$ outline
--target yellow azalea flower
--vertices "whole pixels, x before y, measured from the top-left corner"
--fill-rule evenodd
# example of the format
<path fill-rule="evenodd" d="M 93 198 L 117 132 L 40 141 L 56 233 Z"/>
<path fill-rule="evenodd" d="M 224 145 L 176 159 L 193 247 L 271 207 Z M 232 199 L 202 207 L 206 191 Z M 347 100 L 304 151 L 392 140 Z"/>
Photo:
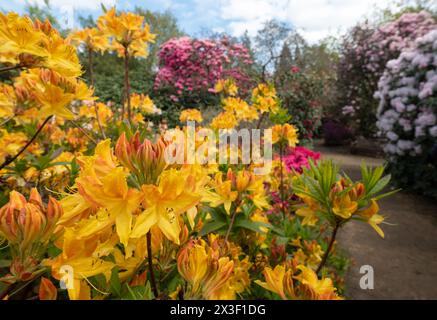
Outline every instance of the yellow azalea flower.
<path fill-rule="evenodd" d="M 67 283 L 68 292 L 70 300 L 84 299 L 84 295 L 88 290 L 83 281 L 90 277 L 100 274 L 104 275 L 107 281 L 109 280 L 114 263 L 101 259 L 101 257 L 109 255 L 113 250 L 117 239 L 113 237 L 105 238 L 97 234 L 85 239 L 77 239 L 74 228 L 69 228 L 65 230 L 60 247 L 63 251 L 56 258 L 45 260 L 44 264 L 51 267 L 53 277 L 59 280 L 64 279 L 64 267 L 67 266 L 71 267 L 73 283 Z"/>
<path fill-rule="evenodd" d="M 138 110 L 147 114 L 161 114 L 162 112 L 159 108 L 158 109 L 152 100 L 148 95 L 134 93 L 134 94 L 131 95 L 131 105 L 133 109 L 134 110 Z"/>
<path fill-rule="evenodd" d="M 254 178 L 251 182 L 247 190 L 251 193 L 248 196 L 249 199 L 251 199 L 255 206 L 260 209 L 268 209 L 271 207 L 266 197 L 265 192 L 264 181 L 263 177 L 259 176 L 261 177 L 254 177 Z"/>
<path fill-rule="evenodd" d="M 238 191 L 232 191 L 232 180 L 223 181 L 222 173 L 220 172 L 215 175 L 215 179 L 212 183 L 214 192 L 208 192 L 202 200 L 209 203 L 210 207 L 216 207 L 223 204 L 225 209 L 228 214 L 230 214 L 230 210 L 232 203 L 237 199 L 238 195 Z"/>
<path fill-rule="evenodd" d="M 183 248 L 179 253 L 177 259 L 177 266 L 178 270 L 182 277 L 192 285 L 192 289 L 195 293 L 200 289 L 203 280 L 208 271 L 208 266 L 210 258 L 207 253 L 204 246 L 198 244 L 192 243 Z"/>
<path fill-rule="evenodd" d="M 224 242 L 217 242 L 215 236 L 209 236 L 209 245 L 203 240 L 199 239 L 190 241 L 186 246 L 179 251 L 177 259 L 177 263 L 179 274 L 187 281 L 188 286 L 184 293 L 184 297 L 188 299 L 234 299 L 237 292 L 241 294 L 250 281 L 246 276 L 251 264 L 246 260 L 239 261 L 239 257 L 235 257 L 230 258 L 224 250 L 219 250 L 224 247 Z M 241 251 L 237 247 L 233 248 L 234 252 L 241 255 Z M 238 270 L 235 269 L 238 264 Z"/>
<path fill-rule="evenodd" d="M 365 209 L 358 211 L 358 214 L 366 220 L 383 239 L 384 237 L 384 233 L 380 227 L 378 226 L 384 221 L 384 217 L 378 214 L 379 210 L 379 207 L 375 199 L 371 199 L 371 203 L 369 207 Z"/>
<path fill-rule="evenodd" d="M 283 124 L 285 125 L 276 125 L 271 128 L 272 130 L 272 143 L 280 143 L 283 141 L 287 141 L 289 146 L 294 147 L 295 147 L 298 142 L 299 142 L 297 134 L 297 130 L 293 125 L 287 124 Z"/>
<path fill-rule="evenodd" d="M 135 113 L 137 114 L 134 114 L 132 118 L 132 122 L 134 125 L 143 124 L 145 123 L 144 115 L 140 113 Z"/>
<path fill-rule="evenodd" d="M 253 106 L 262 113 L 269 112 L 276 113 L 279 108 L 279 100 L 276 94 L 276 90 L 273 85 L 269 85 L 267 84 L 261 83 L 253 90 L 252 94 L 252 98 Z"/>
<path fill-rule="evenodd" d="M 295 277 L 308 292 L 309 298 L 313 299 L 326 300 L 333 300 L 342 299 L 336 294 L 336 289 L 333 285 L 331 278 L 326 278 L 319 280 L 317 274 L 312 269 L 307 267 L 303 265 L 299 265 L 297 268 L 302 271 L 299 275 Z"/>
<path fill-rule="evenodd" d="M 304 207 L 296 210 L 296 215 L 303 217 L 302 225 L 315 226 L 318 221 L 318 218 L 315 211 L 308 207 Z"/>
<path fill-rule="evenodd" d="M 235 295 L 231 292 L 225 292 L 223 287 L 228 284 L 234 270 L 234 262 L 227 257 L 220 257 L 218 261 L 216 269 L 212 273 L 204 282 L 203 287 L 203 295 L 206 299 L 213 300 L 233 298 L 235 299 Z M 226 294 L 223 296 L 223 292 Z"/>
<path fill-rule="evenodd" d="M 102 178 L 116 168 L 116 159 L 111 149 L 111 142 L 109 139 L 99 142 L 94 151 L 94 156 L 81 156 L 76 159 L 82 170 L 84 170 L 87 168 L 92 168 L 97 176 L 97 177 Z"/>
<path fill-rule="evenodd" d="M 294 252 L 293 256 L 293 260 L 297 262 L 298 264 L 302 264 L 306 263 L 306 262 L 308 258 L 306 254 L 304 252 L 302 248 L 300 248 L 295 252 Z"/>
<path fill-rule="evenodd" d="M 124 254 L 118 249 L 115 250 L 113 254 L 114 254 L 115 261 L 120 270 L 119 276 L 122 281 L 125 281 L 133 276 L 140 266 L 144 261 L 147 256 L 147 244 L 146 237 L 135 239 L 130 239 L 127 249 L 128 253 Z"/>
<path fill-rule="evenodd" d="M 179 119 L 182 123 L 189 121 L 195 121 L 199 123 L 201 123 L 203 120 L 202 116 L 200 111 L 196 109 L 186 109 L 181 112 Z"/>
<path fill-rule="evenodd" d="M 138 207 L 144 195 L 137 190 L 129 188 L 126 179 L 126 173 L 121 167 L 117 167 L 100 179 L 96 178 L 94 168 L 86 168 L 83 173 L 75 180 L 80 194 L 88 201 L 99 207 L 107 208 L 111 214 L 115 215 L 116 230 L 122 244 L 127 245 L 131 230 L 132 222 L 132 214 Z"/>
<path fill-rule="evenodd" d="M 267 247 L 265 243 L 264 243 L 267 237 L 267 234 L 269 230 L 267 227 L 260 227 L 260 232 L 255 234 L 256 238 L 256 241 L 255 241 L 257 245 L 261 246 L 261 248 L 265 248 Z M 260 210 L 256 210 L 250 217 L 250 220 L 256 222 L 260 222 L 264 223 L 269 224 L 269 221 L 266 215 L 261 212 Z"/>
<path fill-rule="evenodd" d="M 293 285 L 292 275 L 291 270 L 287 270 L 283 265 L 277 265 L 273 270 L 269 267 L 266 267 L 263 272 L 266 282 L 264 282 L 257 280 L 254 282 L 267 290 L 268 290 L 277 294 L 284 300 L 290 299 L 295 296 Z"/>
<path fill-rule="evenodd" d="M 87 49 L 91 49 L 93 51 L 99 51 L 103 53 L 109 46 L 108 37 L 101 31 L 96 28 L 83 28 L 85 29 L 78 30 L 73 32 L 68 36 L 67 41 L 77 46 L 84 44 Z"/>
<path fill-rule="evenodd" d="M 210 125 L 212 128 L 217 130 L 220 129 L 232 129 L 238 125 L 238 122 L 234 114 L 230 112 L 221 112 L 213 119 Z"/>
<path fill-rule="evenodd" d="M 61 88 L 51 84 L 47 84 L 44 92 L 37 92 L 36 98 L 42 106 L 40 113 L 40 117 L 46 117 L 52 115 L 63 117 L 67 119 L 74 119 L 74 114 L 67 108 L 73 100 L 74 95 L 70 93 L 65 93 Z"/>
<path fill-rule="evenodd" d="M 179 244 L 179 235 L 180 231 L 179 216 L 182 213 L 195 206 L 199 201 L 201 197 L 193 192 L 194 177 L 187 172 L 171 169 L 161 173 L 159 180 L 158 186 L 152 185 L 143 185 L 142 190 L 145 196 L 143 201 L 144 207 L 147 209 L 137 217 L 131 236 L 136 239 L 143 236 L 156 224 L 159 228 L 168 239 Z"/>
<path fill-rule="evenodd" d="M 78 157 L 77 161 L 81 167 L 81 171 L 76 181 L 77 188 L 80 195 L 85 199 L 85 203 L 79 199 L 76 206 L 73 201 L 78 200 L 78 195 L 72 195 L 67 197 L 62 203 L 67 206 L 67 217 L 63 223 L 70 221 L 90 208 L 96 209 L 101 208 L 105 208 L 115 220 L 117 233 L 122 243 L 126 246 L 128 241 L 132 223 L 132 213 L 138 208 L 143 196 L 138 190 L 129 188 L 126 180 L 127 172 L 121 167 L 116 167 L 115 160 L 110 148 L 110 140 L 108 139 L 99 143 L 96 147 L 94 156 L 86 156 Z"/>
<path fill-rule="evenodd" d="M 10 117 L 14 115 L 14 111 L 17 101 L 14 88 L 12 86 L 4 84 L 0 84 L 0 118 L 5 118 Z"/>
<path fill-rule="evenodd" d="M 239 98 L 232 97 L 228 97 L 222 101 L 224 111 L 230 113 L 234 113 L 237 120 L 246 121 L 254 120 L 258 119 L 258 114 L 256 109 L 250 106 L 243 100 Z"/>
<path fill-rule="evenodd" d="M 0 54 L 3 62 L 18 63 L 17 57 L 21 54 L 30 54 L 42 57 L 46 56 L 45 49 L 41 46 L 41 42 L 44 37 L 44 34 L 35 29 L 31 19 L 28 17 L 21 17 L 17 14 L 11 12 L 6 15 L 0 12 Z"/>
<path fill-rule="evenodd" d="M 223 92 L 228 95 L 233 96 L 235 96 L 238 92 L 238 88 L 236 84 L 234 79 L 230 78 L 230 79 L 223 80 L 223 79 L 218 80 L 216 84 L 215 83 L 214 91 L 217 93 Z"/>
<path fill-rule="evenodd" d="M 348 193 L 341 196 L 336 195 L 333 201 L 333 206 L 332 210 L 334 214 L 344 219 L 348 219 L 356 212 L 358 208 L 358 204 L 356 201 L 352 201 Z"/>
<path fill-rule="evenodd" d="M 308 252 L 309 252 L 307 262 L 306 260 L 306 265 L 314 270 L 316 270 L 322 259 L 322 254 L 323 256 L 324 252 L 319 244 L 315 241 L 305 241 L 305 247 Z"/>
<path fill-rule="evenodd" d="M 17 154 L 20 149 L 26 144 L 28 139 L 26 135 L 22 132 L 14 132 L 10 133 L 4 129 L 0 129 L 0 163 L 4 162 L 7 156 L 13 155 Z"/>
<path fill-rule="evenodd" d="M 305 205 L 304 207 L 301 207 L 296 210 L 296 214 L 304 218 L 302 222 L 302 225 L 306 225 L 313 226 L 318 222 L 317 212 L 321 209 L 320 208 L 316 201 L 309 197 L 301 194 L 297 195 L 304 201 Z"/>
<path fill-rule="evenodd" d="M 79 77 L 82 73 L 82 69 L 76 50 L 74 46 L 68 44 L 60 35 L 56 33 L 52 33 L 50 37 L 43 37 L 43 44 L 47 57 L 44 64 L 47 68 L 51 69 L 61 74 L 66 77 Z"/>
<path fill-rule="evenodd" d="M 144 23 L 144 16 L 143 16 L 128 12 L 129 13 L 121 12 L 118 15 L 114 6 L 98 19 L 97 22 L 98 29 L 113 39 L 113 41 L 111 45 L 113 50 L 117 51 L 119 56 L 124 56 L 126 52 L 126 48 L 129 54 L 134 56 L 143 57 L 147 56 L 147 42 L 153 42 L 156 36 L 150 32 L 150 28 L 149 25 Z"/>

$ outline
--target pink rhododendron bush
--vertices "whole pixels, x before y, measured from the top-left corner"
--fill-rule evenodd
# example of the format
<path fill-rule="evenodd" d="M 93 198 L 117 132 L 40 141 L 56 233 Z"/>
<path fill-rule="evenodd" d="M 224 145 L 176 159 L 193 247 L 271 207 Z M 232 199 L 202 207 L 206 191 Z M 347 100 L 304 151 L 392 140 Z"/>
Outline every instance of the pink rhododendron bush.
<path fill-rule="evenodd" d="M 155 80 L 155 88 L 169 87 L 177 97 L 185 93 L 190 94 L 194 92 L 213 90 L 215 84 L 219 79 L 226 78 L 232 78 L 236 80 L 237 84 L 240 89 L 247 89 L 251 81 L 241 66 L 253 64 L 248 49 L 239 43 L 234 43 L 226 38 L 219 40 L 203 39 L 194 39 L 187 37 L 182 37 L 169 40 L 163 44 L 158 54 L 160 62 L 160 68 Z"/>
<path fill-rule="evenodd" d="M 378 90 L 375 95 L 379 102 L 377 126 L 381 134 L 387 141 L 384 148 L 389 158 L 393 175 L 400 184 L 406 187 L 414 185 L 414 189 L 436 196 L 437 192 L 437 168 L 435 150 L 437 143 L 437 29 L 417 39 L 414 44 L 414 49 L 404 49 L 398 58 L 388 62 L 386 69 L 378 84 Z"/>

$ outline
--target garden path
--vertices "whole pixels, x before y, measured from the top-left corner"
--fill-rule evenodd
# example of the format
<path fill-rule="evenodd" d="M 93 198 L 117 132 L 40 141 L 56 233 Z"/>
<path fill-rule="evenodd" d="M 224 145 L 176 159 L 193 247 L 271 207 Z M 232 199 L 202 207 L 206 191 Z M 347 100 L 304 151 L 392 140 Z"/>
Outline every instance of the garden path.
<path fill-rule="evenodd" d="M 347 253 L 352 260 L 350 268 L 346 277 L 346 299 L 437 299 L 437 202 L 430 199 L 404 192 L 399 192 L 393 196 L 380 200 L 380 211 L 391 225 L 382 225 L 386 237 L 382 240 L 370 226 L 355 221 L 348 224 L 339 232 L 339 244 Z M 322 153 L 322 157 L 332 159 L 341 166 L 346 173 L 353 179 L 358 179 L 360 175 L 360 164 L 363 159 L 369 165 L 375 166 L 383 163 L 382 159 L 372 158 L 348 154 L 348 151 L 340 147 L 332 148 L 316 147 L 316 150 Z M 360 288 L 360 269 L 361 265 L 371 265 L 374 270 L 374 290 L 364 290 Z"/>

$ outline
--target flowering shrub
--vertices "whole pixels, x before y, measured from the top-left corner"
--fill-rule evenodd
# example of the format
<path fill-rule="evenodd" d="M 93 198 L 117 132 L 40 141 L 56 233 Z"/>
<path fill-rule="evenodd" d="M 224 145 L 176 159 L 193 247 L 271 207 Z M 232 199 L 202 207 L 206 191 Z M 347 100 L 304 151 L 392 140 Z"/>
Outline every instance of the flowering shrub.
<path fill-rule="evenodd" d="M 299 68 L 294 66 L 289 72 L 283 72 L 279 74 L 275 82 L 282 105 L 288 111 L 291 116 L 291 121 L 299 130 L 302 141 L 306 141 L 311 142 L 320 124 L 321 113 L 320 104 L 315 97 L 319 97 L 322 89 L 321 83 L 311 76 L 300 71 Z"/>
<path fill-rule="evenodd" d="M 184 126 L 176 128 L 145 126 L 144 116 L 161 112 L 146 94 L 129 94 L 129 86 L 125 87 L 127 114 L 113 110 L 110 103 L 97 102 L 91 89 L 80 79 L 81 69 L 75 48 L 50 25 L 11 13 L 7 15 L 0 14 L 0 48 L 3 65 L 0 72 L 15 71 L 8 84 L 3 82 L 0 93 L 2 128 L 0 139 L 0 178 L 2 183 L 0 217 L 0 299 L 96 299 L 342 299 L 344 273 L 348 262 L 335 248 L 336 234 L 342 226 L 354 219 L 367 223 L 382 237 L 384 217 L 379 214 L 378 198 L 391 177 L 383 177 L 383 168 L 370 169 L 363 167 L 361 180 L 355 182 L 339 172 L 339 168 L 330 162 L 312 163 L 319 155 L 299 146 L 299 130 L 287 121 L 273 84 L 260 83 L 253 89 L 250 103 L 236 94 L 241 91 L 232 81 L 222 80 L 215 88 L 220 89 L 223 111 L 202 129 L 214 129 L 183 149 L 182 163 L 171 163 L 167 158 L 175 155 L 173 136 L 187 142 L 192 127 Z M 280 114 L 271 130 L 271 139 L 265 138 L 260 146 L 274 148 L 278 155 L 272 163 L 272 170 L 258 175 L 259 162 L 242 163 L 243 147 L 226 145 L 224 154 L 236 157 L 238 161 L 202 163 L 186 161 L 185 151 L 200 155 L 214 151 L 214 147 L 205 148 L 202 142 L 212 142 L 216 135 L 246 124 L 251 125 L 265 114 Z M 100 26 L 124 53 L 124 62 L 138 50 L 144 49 L 142 18 L 128 13 L 118 14 L 112 9 L 98 20 Z M 203 117 L 199 109 L 189 109 L 176 116 L 182 121 L 189 120 L 202 123 Z M 287 147 L 294 148 L 291 155 L 284 154 Z"/>
<path fill-rule="evenodd" d="M 353 28 L 348 37 L 344 38 L 342 58 L 340 62 L 338 76 L 339 80 L 340 92 L 343 92 L 340 101 L 345 119 L 350 119 L 358 131 L 365 136 L 372 136 L 375 132 L 376 112 L 377 102 L 373 99 L 373 95 L 377 88 L 377 84 L 384 71 L 387 62 L 398 57 L 402 51 L 412 47 L 416 39 L 424 35 L 437 27 L 436 20 L 428 13 L 423 11 L 418 13 L 405 13 L 394 21 L 375 27 L 366 22 Z"/>
<path fill-rule="evenodd" d="M 213 90 L 215 84 L 219 79 L 226 78 L 233 78 L 240 89 L 247 90 L 250 80 L 242 68 L 243 66 L 253 64 L 247 48 L 240 44 L 236 43 L 231 43 L 226 37 L 218 41 L 210 40 L 192 39 L 188 37 L 180 37 L 182 38 L 171 39 L 162 45 L 158 54 L 160 62 L 160 68 L 155 80 L 155 88 L 168 87 L 172 88 L 175 98 L 185 93 L 190 94 L 203 91 Z"/>
<path fill-rule="evenodd" d="M 347 142 L 351 139 L 352 135 L 352 131 L 346 126 L 342 123 L 333 119 L 325 119 L 322 128 L 323 135 L 324 139 L 324 143 L 329 146 L 341 145 Z"/>
<path fill-rule="evenodd" d="M 379 99 L 378 118 L 377 125 L 381 134 L 386 140 L 385 151 L 389 157 L 394 177 L 404 187 L 412 186 L 422 192 L 436 196 L 437 168 L 435 161 L 431 161 L 431 150 L 435 147 L 437 134 L 437 31 L 434 30 L 416 40 L 414 49 L 403 51 L 398 58 L 388 62 L 386 69 L 378 84 L 378 90 L 375 95 Z"/>

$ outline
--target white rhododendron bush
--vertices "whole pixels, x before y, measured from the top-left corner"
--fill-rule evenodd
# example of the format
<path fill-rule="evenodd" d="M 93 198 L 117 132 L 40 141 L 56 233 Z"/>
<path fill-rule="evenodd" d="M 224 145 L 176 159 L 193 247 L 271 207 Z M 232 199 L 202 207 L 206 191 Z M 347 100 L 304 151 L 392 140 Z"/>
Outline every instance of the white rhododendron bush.
<path fill-rule="evenodd" d="M 435 152 L 437 136 L 437 30 L 434 30 L 417 39 L 413 48 L 404 50 L 397 59 L 391 60 L 387 63 L 386 69 L 378 84 L 378 91 L 374 94 L 379 101 L 377 126 L 381 135 L 387 140 L 384 149 L 388 156 L 392 167 L 396 164 L 395 174 L 401 182 L 407 183 L 412 179 L 418 183 L 417 189 L 429 189 L 428 185 L 435 188 L 436 180 Z M 426 191 L 429 193 L 436 192 L 431 189 Z"/>

